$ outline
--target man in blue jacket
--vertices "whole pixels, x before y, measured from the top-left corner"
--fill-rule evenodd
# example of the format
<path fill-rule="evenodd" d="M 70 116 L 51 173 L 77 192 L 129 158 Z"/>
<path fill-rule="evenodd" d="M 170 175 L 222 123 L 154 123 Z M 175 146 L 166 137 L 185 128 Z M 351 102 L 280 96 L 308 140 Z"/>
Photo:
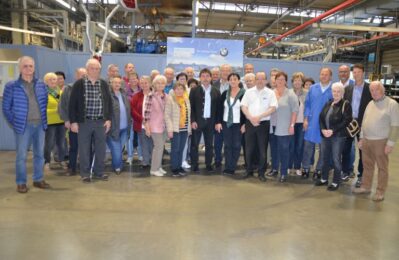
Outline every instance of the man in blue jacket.
<path fill-rule="evenodd" d="M 43 180 L 44 152 L 44 143 L 45 131 L 47 128 L 47 116 L 46 112 L 48 95 L 45 84 L 34 77 L 35 64 L 33 58 L 28 56 L 24 56 L 19 59 L 18 63 L 20 72 L 20 76 L 17 80 L 6 83 L 3 95 L 3 112 L 7 120 L 14 130 L 16 143 L 16 175 L 17 191 L 25 194 L 28 190 L 27 184 L 26 162 L 29 145 L 33 143 L 33 186 L 38 188 L 45 189 L 50 188 L 50 185 Z"/>
<path fill-rule="evenodd" d="M 302 177 L 307 178 L 309 177 L 310 164 L 315 150 L 315 145 L 321 143 L 321 135 L 319 123 L 319 116 L 324 106 L 332 97 L 331 83 L 332 77 L 332 69 L 325 67 L 320 70 L 320 82 L 311 86 L 305 100 L 304 117 L 303 127 L 305 131 L 304 140 L 304 148 L 302 166 L 303 168 Z M 321 177 L 321 154 L 319 151 L 319 158 L 313 178 L 315 179 Z"/>

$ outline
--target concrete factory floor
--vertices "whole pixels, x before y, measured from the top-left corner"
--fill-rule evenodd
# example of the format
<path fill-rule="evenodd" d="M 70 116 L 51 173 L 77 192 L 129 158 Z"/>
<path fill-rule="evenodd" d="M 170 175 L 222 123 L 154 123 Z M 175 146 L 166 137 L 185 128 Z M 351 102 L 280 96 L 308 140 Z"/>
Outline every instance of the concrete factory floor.
<path fill-rule="evenodd" d="M 29 174 L 29 193 L 23 194 L 16 193 L 15 176 L 15 152 L 0 152 L 0 259 L 8 260 L 13 259 L 111 259 L 180 259 L 184 260 L 199 259 L 244 259 L 399 259 L 399 221 L 399 148 L 390 157 L 390 179 L 385 201 L 376 204 L 367 196 L 354 196 L 350 190 L 356 179 L 346 183 L 336 192 L 328 192 L 325 187 L 315 187 L 310 180 L 301 180 L 299 176 L 290 175 L 287 183 L 282 184 L 273 179 L 263 184 L 256 178 L 237 180 L 219 175 L 206 176 L 194 175 L 179 179 L 164 177 L 137 178 L 138 170 L 137 162 L 119 176 L 111 174 L 109 182 L 81 183 L 78 177 L 67 177 L 57 175 L 63 170 L 55 168 L 44 175 L 53 188 L 49 190 L 42 190 L 32 187 L 31 179 Z M 29 156 L 29 173 L 33 167 Z"/>

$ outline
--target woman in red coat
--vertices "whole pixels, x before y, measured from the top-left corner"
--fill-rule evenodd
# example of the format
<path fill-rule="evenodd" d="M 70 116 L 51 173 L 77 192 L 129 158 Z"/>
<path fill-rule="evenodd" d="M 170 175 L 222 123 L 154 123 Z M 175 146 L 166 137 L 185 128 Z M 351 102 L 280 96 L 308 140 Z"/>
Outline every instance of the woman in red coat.
<path fill-rule="evenodd" d="M 146 99 L 148 95 L 151 91 L 151 78 L 148 76 L 141 76 L 139 84 L 141 88 L 141 91 L 137 93 L 132 97 L 130 107 L 131 105 L 131 113 L 133 120 L 133 130 L 138 133 L 139 141 L 142 147 L 142 154 L 143 158 L 141 168 L 149 168 L 151 158 L 151 154 L 153 147 L 152 139 L 145 135 L 144 124 L 143 126 L 144 111 Z"/>

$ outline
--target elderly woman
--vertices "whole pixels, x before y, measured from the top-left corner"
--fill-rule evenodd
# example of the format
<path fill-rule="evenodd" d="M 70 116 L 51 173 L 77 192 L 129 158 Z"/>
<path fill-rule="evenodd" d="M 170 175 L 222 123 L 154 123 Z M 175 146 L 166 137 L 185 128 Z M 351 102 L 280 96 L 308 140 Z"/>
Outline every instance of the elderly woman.
<path fill-rule="evenodd" d="M 168 136 L 171 141 L 171 161 L 172 177 L 179 177 L 186 175 L 182 165 L 183 154 L 184 148 L 187 142 L 187 138 L 191 133 L 191 125 L 190 118 L 191 114 L 190 107 L 190 102 L 186 94 L 186 86 L 179 81 L 173 85 L 173 91 L 169 92 L 170 93 L 166 100 L 165 115 L 166 126 L 168 134 Z"/>
<path fill-rule="evenodd" d="M 239 87 L 240 77 L 237 73 L 230 73 L 227 78 L 229 83 L 229 87 L 221 96 L 218 109 L 217 110 L 216 131 L 219 132 L 223 131 L 224 139 L 225 140 L 224 144 L 225 166 L 223 173 L 229 175 L 234 175 L 237 167 L 237 163 L 240 155 L 242 135 L 245 131 L 245 117 L 241 110 L 241 101 L 245 93 L 245 89 Z"/>
<path fill-rule="evenodd" d="M 344 91 L 344 86 L 339 82 L 332 84 L 332 93 L 333 99 L 325 104 L 320 114 L 319 119 L 320 128 L 322 133 L 321 149 L 322 159 L 322 175 L 320 179 L 316 181 L 315 186 L 328 186 L 329 172 L 331 167 L 331 160 L 332 162 L 334 171 L 333 180 L 326 190 L 333 191 L 338 189 L 341 181 L 342 161 L 341 162 L 344 144 L 347 136 L 347 132 L 346 128 L 352 120 L 352 111 L 351 104 L 347 101 L 343 99 Z"/>
<path fill-rule="evenodd" d="M 164 148 L 166 138 L 165 133 L 165 119 L 164 114 L 167 96 L 164 91 L 167 81 L 166 77 L 162 75 L 159 75 L 154 78 L 153 83 L 153 92 L 148 95 L 147 100 L 145 105 L 144 116 L 144 123 L 146 136 L 151 138 L 153 142 L 154 146 L 152 152 L 151 167 L 150 174 L 154 176 L 163 177 L 167 172 L 161 167 Z"/>
<path fill-rule="evenodd" d="M 63 161 L 65 154 L 65 132 L 64 121 L 60 117 L 58 111 L 58 107 L 62 91 L 58 88 L 57 77 L 56 73 L 47 73 L 44 77 L 44 81 L 47 86 L 48 95 L 47 112 L 48 127 L 46 131 L 45 138 L 44 154 L 45 162 L 45 169 L 50 170 L 51 154 L 55 144 L 56 145 L 58 158 L 56 160 L 62 167 L 66 167 Z"/>
<path fill-rule="evenodd" d="M 364 169 L 361 187 L 353 190 L 354 194 L 367 194 L 371 193 L 374 172 L 374 168 L 377 163 L 378 177 L 376 191 L 372 199 L 375 201 L 383 201 L 388 182 L 388 170 L 389 154 L 393 151 L 394 145 L 398 138 L 399 130 L 399 107 L 397 102 L 389 97 L 385 96 L 385 89 L 381 82 L 375 81 L 370 83 L 370 90 L 373 100 L 367 105 L 362 123 L 360 136 L 359 147 L 362 151 L 362 160 Z"/>
<path fill-rule="evenodd" d="M 128 137 L 127 150 L 128 155 L 127 162 L 127 163 L 132 164 L 133 160 L 133 153 L 135 148 L 136 148 L 138 153 L 139 159 L 141 159 L 141 148 L 139 145 L 137 132 L 134 131 L 132 125 L 130 125 L 130 133 Z M 126 91 L 126 95 L 128 96 L 129 102 L 131 102 L 134 95 L 140 92 L 142 90 L 141 89 L 139 85 L 139 75 L 135 72 L 130 72 L 128 75 L 128 85 Z"/>
<path fill-rule="evenodd" d="M 278 174 L 279 167 L 281 174 L 279 182 L 286 182 L 288 173 L 289 153 L 289 146 L 294 134 L 294 129 L 299 108 L 298 98 L 292 90 L 287 88 L 287 81 L 288 77 L 285 72 L 280 71 L 275 76 L 275 87 L 274 91 L 278 102 L 278 107 L 276 111 L 272 116 L 276 122 L 275 126 L 272 126 L 272 135 L 275 140 L 275 146 L 272 150 L 272 171 L 267 175 L 275 178 Z"/>
<path fill-rule="evenodd" d="M 121 88 L 122 80 L 121 76 L 116 76 L 110 79 L 111 85 L 111 92 L 113 112 L 111 122 L 111 128 L 108 133 L 107 140 L 107 144 L 111 152 L 112 158 L 112 167 L 116 174 L 120 176 L 123 166 L 122 155 L 122 151 L 123 147 L 126 142 L 128 134 L 130 130 L 131 121 L 130 110 L 130 106 L 127 97 L 121 92 Z"/>
<path fill-rule="evenodd" d="M 296 174 L 300 176 L 302 175 L 301 169 L 301 165 L 303 152 L 304 134 L 303 127 L 304 111 L 304 107 L 307 91 L 307 90 L 303 88 L 305 78 L 303 72 L 297 72 L 292 75 L 291 80 L 294 92 L 298 99 L 299 105 L 299 109 L 297 115 L 296 121 L 294 127 L 294 135 L 290 143 L 289 169 L 295 169 Z"/>
<path fill-rule="evenodd" d="M 151 92 L 151 78 L 148 76 L 142 76 L 140 79 L 140 86 L 142 90 L 133 96 L 130 104 L 131 108 L 131 113 L 133 120 L 133 127 L 134 131 L 138 133 L 139 143 L 141 144 L 142 152 L 142 161 L 141 168 L 144 169 L 148 168 L 150 166 L 151 156 L 153 145 L 152 139 L 145 134 L 145 127 L 143 123 L 144 115 L 144 109 L 146 105 L 146 101 L 148 97 Z"/>

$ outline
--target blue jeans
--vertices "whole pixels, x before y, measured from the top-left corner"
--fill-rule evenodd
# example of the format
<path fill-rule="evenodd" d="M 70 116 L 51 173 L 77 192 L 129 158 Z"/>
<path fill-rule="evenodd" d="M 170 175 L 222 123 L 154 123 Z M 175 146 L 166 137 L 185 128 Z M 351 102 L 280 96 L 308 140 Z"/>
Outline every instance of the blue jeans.
<path fill-rule="evenodd" d="M 236 169 L 238 160 L 240 155 L 241 147 L 241 141 L 242 137 L 241 135 L 240 128 L 241 128 L 239 123 L 234 124 L 228 128 L 225 122 L 223 122 L 223 130 L 224 144 L 225 166 L 225 170 L 232 171 L 233 173 Z"/>
<path fill-rule="evenodd" d="M 180 169 L 182 164 L 182 159 L 184 148 L 186 144 L 187 140 L 187 135 L 188 135 L 187 131 L 181 131 L 179 132 L 173 132 L 173 137 L 171 140 L 171 156 L 170 154 L 171 162 L 171 167 L 172 171 L 176 171 Z"/>
<path fill-rule="evenodd" d="M 312 160 L 313 157 L 314 159 L 315 147 L 315 143 L 308 141 L 305 140 L 304 143 L 303 153 L 302 166 L 304 170 L 309 170 L 312 165 L 313 165 Z M 316 171 L 321 171 L 322 167 L 322 149 L 319 149 L 319 156 L 318 161 L 316 167 Z"/>
<path fill-rule="evenodd" d="M 223 158 L 222 158 L 223 140 L 223 132 L 218 133 L 215 129 L 214 134 L 214 144 L 215 160 L 215 164 L 219 164 L 221 163 Z"/>
<path fill-rule="evenodd" d="M 27 174 L 26 165 L 27 155 L 30 144 L 34 145 L 33 146 L 33 176 L 32 178 L 34 182 L 40 182 L 43 178 L 44 154 L 44 147 L 45 131 L 44 131 L 41 123 L 35 124 L 27 123 L 26 128 L 23 134 L 15 134 L 16 144 L 16 183 L 19 185 L 27 183 Z"/>
<path fill-rule="evenodd" d="M 340 184 L 341 180 L 341 176 L 342 164 L 341 165 L 342 154 L 345 142 L 346 137 L 338 137 L 334 136 L 329 138 L 322 138 L 321 147 L 322 152 L 321 153 L 323 158 L 322 175 L 322 180 L 328 180 L 329 171 L 331 167 L 331 159 L 332 157 L 334 172 L 333 183 Z"/>
<path fill-rule="evenodd" d="M 278 149 L 277 136 L 274 134 L 276 126 L 272 126 L 273 132 L 272 134 L 271 132 L 269 137 L 270 143 L 271 157 L 272 165 L 272 170 L 278 170 L 279 166 Z"/>
<path fill-rule="evenodd" d="M 123 166 L 122 153 L 123 148 L 123 144 L 125 144 L 127 139 L 127 129 L 121 129 L 119 133 L 119 139 L 115 141 L 112 137 L 108 136 L 106 141 L 109 148 L 111 152 L 112 158 L 112 167 L 115 171 L 117 169 L 122 170 Z"/>
<path fill-rule="evenodd" d="M 145 131 L 143 128 L 141 132 L 138 132 L 139 141 L 142 146 L 142 154 L 143 158 L 142 163 L 143 166 L 147 166 L 150 165 L 152 155 L 153 145 L 152 138 L 145 135 Z"/>
<path fill-rule="evenodd" d="M 289 168 L 296 169 L 301 169 L 301 165 L 303 156 L 304 138 L 303 123 L 296 123 L 294 127 L 294 135 L 291 139 L 289 151 L 290 156 L 289 159 Z"/>
<path fill-rule="evenodd" d="M 288 174 L 289 153 L 289 146 L 292 138 L 294 137 L 291 135 L 287 135 L 285 136 L 275 136 L 277 140 L 277 145 L 278 161 L 276 170 L 278 170 L 280 165 L 280 170 L 281 176 L 287 176 Z"/>

